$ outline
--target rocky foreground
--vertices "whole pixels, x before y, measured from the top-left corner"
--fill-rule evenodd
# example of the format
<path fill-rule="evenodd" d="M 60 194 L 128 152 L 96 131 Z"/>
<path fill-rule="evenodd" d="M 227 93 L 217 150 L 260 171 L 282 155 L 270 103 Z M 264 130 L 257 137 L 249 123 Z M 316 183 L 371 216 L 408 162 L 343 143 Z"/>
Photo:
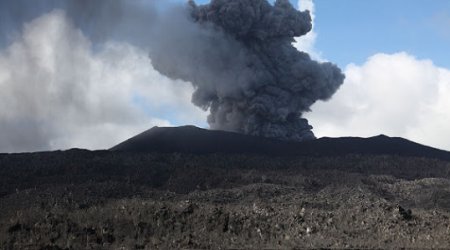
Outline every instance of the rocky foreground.
<path fill-rule="evenodd" d="M 446 161 L 415 157 L 368 155 L 274 157 L 232 154 L 128 153 L 123 152 L 71 150 L 63 152 L 0 155 L 0 249 L 151 249 L 184 248 L 188 249 L 261 248 L 390 248 L 394 247 L 435 248 L 450 248 L 450 163 Z"/>

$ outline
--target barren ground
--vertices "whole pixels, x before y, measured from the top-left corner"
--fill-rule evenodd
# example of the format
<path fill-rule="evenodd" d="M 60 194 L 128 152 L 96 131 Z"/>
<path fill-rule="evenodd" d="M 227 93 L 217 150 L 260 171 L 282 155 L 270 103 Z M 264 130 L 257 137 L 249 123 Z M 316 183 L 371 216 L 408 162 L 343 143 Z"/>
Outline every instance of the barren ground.
<path fill-rule="evenodd" d="M 351 155 L 335 157 L 271 157 L 242 155 L 208 154 L 203 155 L 146 153 L 137 154 L 100 151 L 69 150 L 64 152 L 0 155 L 0 249 L 132 249 L 179 248 L 196 249 L 253 248 L 390 248 L 395 247 L 450 248 L 450 163 L 432 159 L 390 156 L 367 156 Z"/>

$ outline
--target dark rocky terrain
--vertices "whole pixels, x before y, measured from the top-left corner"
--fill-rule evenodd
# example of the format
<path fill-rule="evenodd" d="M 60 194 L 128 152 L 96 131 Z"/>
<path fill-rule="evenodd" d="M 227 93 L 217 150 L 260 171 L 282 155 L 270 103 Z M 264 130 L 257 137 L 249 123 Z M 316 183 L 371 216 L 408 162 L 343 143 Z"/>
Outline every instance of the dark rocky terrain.
<path fill-rule="evenodd" d="M 183 248 L 187 249 L 262 248 L 276 249 L 297 248 L 450 248 L 450 164 L 447 152 L 426 147 L 403 139 L 381 136 L 370 138 L 325 138 L 303 143 L 282 142 L 221 132 L 200 130 L 192 127 L 174 129 L 156 128 L 109 150 L 101 151 L 74 150 L 23 154 L 0 154 L 0 249 L 151 249 Z"/>

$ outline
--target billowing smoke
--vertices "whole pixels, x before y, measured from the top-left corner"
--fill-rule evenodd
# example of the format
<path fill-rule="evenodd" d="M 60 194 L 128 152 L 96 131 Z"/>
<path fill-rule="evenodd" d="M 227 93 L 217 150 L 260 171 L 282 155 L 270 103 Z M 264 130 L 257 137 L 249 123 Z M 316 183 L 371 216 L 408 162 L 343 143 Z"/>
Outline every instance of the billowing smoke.
<path fill-rule="evenodd" d="M 343 82 L 344 77 L 339 68 L 330 63 L 319 63 L 312 60 L 308 54 L 300 52 L 293 47 L 294 37 L 303 36 L 311 30 L 311 18 L 308 11 L 301 12 L 293 8 L 288 0 L 278 0 L 272 5 L 265 0 L 212 0 L 210 4 L 198 5 L 193 1 L 189 1 L 188 16 L 177 16 L 175 11 L 156 28 L 158 42 L 152 44 L 150 54 L 155 69 L 173 79 L 180 79 L 191 82 L 196 87 L 191 102 L 205 110 L 209 110 L 208 123 L 212 129 L 224 130 L 259 136 L 301 141 L 315 138 L 308 121 L 301 116 L 317 101 L 329 99 Z"/>
<path fill-rule="evenodd" d="M 65 14 L 76 27 L 82 30 L 84 34 L 90 38 L 93 42 L 104 42 L 110 40 L 116 40 L 130 42 L 141 47 L 148 41 L 149 37 L 146 36 L 148 25 L 157 22 L 153 19 L 157 16 L 156 9 L 158 4 L 160 6 L 164 4 L 163 0 L 153 0 L 149 1 L 139 0 L 66 0 L 41 0 L 37 1 L 21 0 L 4 0 L 0 2 L 0 31 L 7 34 L 14 30 L 20 30 L 24 22 L 29 22 L 45 13 L 49 12 L 56 9 L 64 10 Z"/>
<path fill-rule="evenodd" d="M 111 146 L 150 126 L 189 123 L 201 124 L 206 114 L 188 103 L 193 90 L 192 103 L 210 112 L 208 120 L 211 128 L 264 136 L 298 140 L 314 138 L 310 126 L 302 116 L 315 101 L 328 99 L 342 83 L 343 76 L 338 68 L 328 63 L 322 64 L 312 61 L 309 56 L 292 47 L 293 38 L 307 33 L 312 28 L 308 12 L 298 12 L 286 1 L 277 1 L 273 6 L 265 0 L 213 0 L 210 4 L 198 6 L 193 2 L 158 0 L 1 0 L 0 5 L 0 132 L 0 152 L 30 151 L 76 147 L 95 149 Z M 154 70 L 151 66 L 170 78 L 191 82 L 192 86 L 181 81 L 172 81 Z"/>

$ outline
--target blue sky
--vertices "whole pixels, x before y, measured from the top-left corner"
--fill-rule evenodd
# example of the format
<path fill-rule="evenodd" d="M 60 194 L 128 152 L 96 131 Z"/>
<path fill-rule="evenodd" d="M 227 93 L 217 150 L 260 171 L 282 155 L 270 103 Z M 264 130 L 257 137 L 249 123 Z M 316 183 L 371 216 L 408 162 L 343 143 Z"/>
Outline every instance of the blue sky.
<path fill-rule="evenodd" d="M 315 0 L 316 12 L 316 31 L 318 35 L 316 46 L 323 53 L 326 58 L 343 66 L 351 62 L 356 63 L 363 63 L 367 57 L 379 52 L 390 53 L 404 51 L 423 59 L 432 59 L 435 64 L 439 66 L 450 68 L 450 59 L 448 55 L 450 48 L 450 0 L 435 0 L 431 1 L 419 0 L 380 0 L 372 1 L 350 0 L 333 1 L 327 0 Z"/>

